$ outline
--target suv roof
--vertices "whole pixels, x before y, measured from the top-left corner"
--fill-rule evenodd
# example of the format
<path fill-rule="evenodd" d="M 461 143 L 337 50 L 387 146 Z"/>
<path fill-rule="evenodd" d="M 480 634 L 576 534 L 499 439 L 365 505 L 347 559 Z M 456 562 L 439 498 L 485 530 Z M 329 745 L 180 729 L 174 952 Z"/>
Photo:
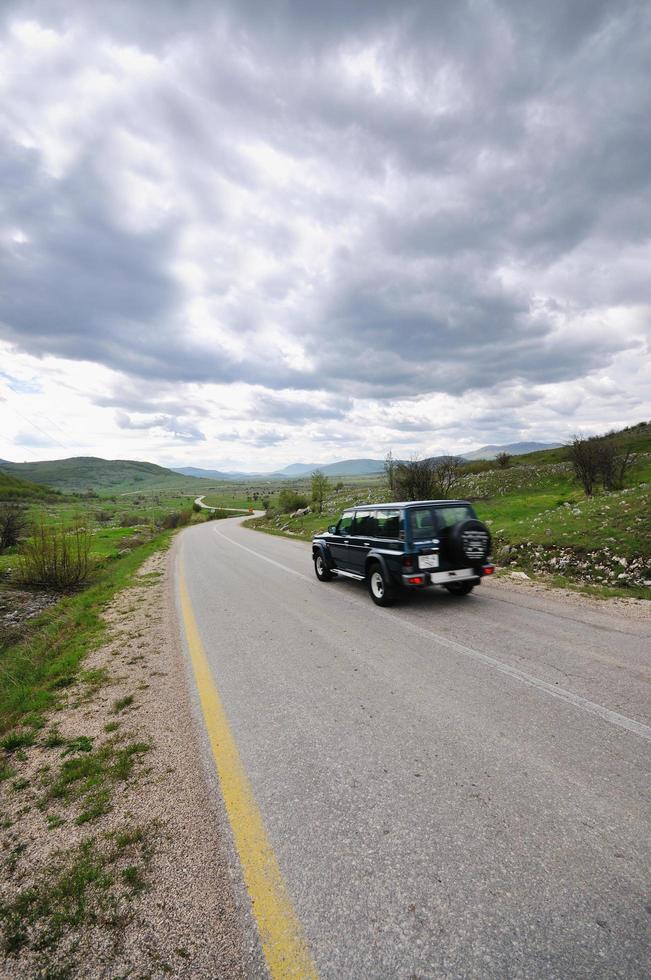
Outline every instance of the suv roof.
<path fill-rule="evenodd" d="M 409 501 L 385 503 L 378 504 L 368 503 L 360 504 L 344 508 L 345 512 L 361 509 L 365 510 L 370 508 L 377 509 L 390 508 L 388 509 L 403 508 L 410 508 L 421 507 L 425 505 L 452 506 L 469 505 L 469 502 L 465 500 L 453 500 L 446 499 L 442 500 L 431 500 Z"/>

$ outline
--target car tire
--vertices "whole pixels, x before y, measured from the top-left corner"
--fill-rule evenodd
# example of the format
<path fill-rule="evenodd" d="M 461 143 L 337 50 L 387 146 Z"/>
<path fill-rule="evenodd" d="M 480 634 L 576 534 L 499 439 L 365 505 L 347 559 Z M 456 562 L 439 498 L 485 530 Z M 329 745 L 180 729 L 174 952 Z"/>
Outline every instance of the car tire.
<path fill-rule="evenodd" d="M 367 574 L 368 591 L 375 604 L 385 607 L 393 605 L 396 599 L 396 590 L 379 563 L 375 562 L 369 568 Z"/>
<path fill-rule="evenodd" d="M 322 554 L 318 553 L 314 558 L 314 567 L 316 576 L 319 581 L 324 582 L 332 580 L 333 575 Z"/>
<path fill-rule="evenodd" d="M 468 565 L 473 567 L 486 561 L 490 553 L 491 545 L 491 537 L 490 532 L 484 523 L 476 519 L 467 519 L 457 523 L 450 528 L 448 534 L 448 542 L 452 557 L 461 568 Z"/>
<path fill-rule="evenodd" d="M 475 583 L 471 582 L 455 582 L 444 585 L 447 591 L 454 595 L 463 596 L 470 594 L 472 592 Z"/>

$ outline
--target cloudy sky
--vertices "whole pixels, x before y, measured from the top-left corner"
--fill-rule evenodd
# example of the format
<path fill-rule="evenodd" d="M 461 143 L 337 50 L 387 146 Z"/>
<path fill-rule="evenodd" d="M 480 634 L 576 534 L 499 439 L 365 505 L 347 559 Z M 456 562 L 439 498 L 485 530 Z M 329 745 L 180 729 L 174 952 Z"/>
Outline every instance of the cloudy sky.
<path fill-rule="evenodd" d="M 524 439 L 559 440 L 651 418 L 648 345 L 651 319 L 651 5 L 643 0 L 421 0 L 232 0 L 1 0 L 0 25 L 0 457 L 18 461 L 84 454 L 228 468 L 274 468 L 290 462 L 455 451 Z"/>

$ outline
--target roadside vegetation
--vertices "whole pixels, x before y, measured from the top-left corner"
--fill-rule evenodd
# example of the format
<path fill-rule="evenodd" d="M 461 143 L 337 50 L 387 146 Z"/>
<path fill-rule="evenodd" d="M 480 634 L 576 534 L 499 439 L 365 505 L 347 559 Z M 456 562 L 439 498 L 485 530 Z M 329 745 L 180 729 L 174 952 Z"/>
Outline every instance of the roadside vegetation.
<path fill-rule="evenodd" d="M 147 772 L 152 743 L 133 731 L 139 691 L 149 685 L 144 681 L 120 692 L 120 675 L 105 667 L 88 669 L 87 659 L 116 635 L 103 616 L 118 594 L 137 585 L 142 591 L 159 581 L 160 571 L 142 575 L 138 569 L 167 547 L 176 528 L 233 515 L 227 511 L 193 510 L 193 496 L 181 491 L 118 495 L 56 494 L 10 476 L 0 488 L 0 839 L 0 963 L 21 965 L 22 975 L 56 977 L 77 976 L 79 936 L 96 936 L 100 944 L 117 941 L 134 914 L 134 898 L 148 886 L 148 869 L 160 837 L 153 825 L 134 826 L 122 802 Z M 108 698 L 101 692 L 115 684 L 121 695 Z M 129 665 L 143 659 L 135 652 Z"/>
<path fill-rule="evenodd" d="M 502 568 L 546 576 L 556 584 L 581 588 L 599 595 L 618 595 L 651 599 L 651 424 L 646 423 L 594 440 L 575 439 L 572 446 L 512 457 L 504 454 L 494 460 L 461 463 L 451 458 L 431 466 L 427 460 L 400 465 L 389 454 L 385 475 L 330 483 L 321 505 L 313 504 L 310 480 L 297 481 L 271 496 L 265 517 L 247 520 L 248 527 L 307 540 L 336 521 L 344 508 L 363 503 L 379 503 L 397 499 L 461 498 L 470 500 L 493 534 L 493 556 Z M 587 487 L 581 466 L 591 459 L 591 478 Z M 296 513 L 309 506 L 309 513 Z M 577 467 L 577 451 L 582 461 Z"/>

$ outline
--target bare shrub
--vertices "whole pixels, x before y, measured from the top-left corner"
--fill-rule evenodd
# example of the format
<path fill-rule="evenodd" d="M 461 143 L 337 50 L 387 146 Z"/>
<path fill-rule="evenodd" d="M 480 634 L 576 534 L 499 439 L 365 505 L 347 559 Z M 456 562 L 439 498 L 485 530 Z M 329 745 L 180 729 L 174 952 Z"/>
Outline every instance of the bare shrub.
<path fill-rule="evenodd" d="M 120 515 L 119 526 L 123 528 L 136 526 L 143 523 L 143 516 L 137 512 L 133 512 Z"/>
<path fill-rule="evenodd" d="M 4 506 L 0 508 L 0 554 L 8 548 L 18 544 L 20 538 L 27 525 L 27 518 L 24 511 L 15 506 Z"/>
<path fill-rule="evenodd" d="M 396 488 L 396 473 L 397 463 L 393 455 L 392 450 L 389 450 L 384 461 L 384 469 L 389 489 L 393 493 Z"/>
<path fill-rule="evenodd" d="M 78 518 L 68 524 L 48 525 L 42 520 L 33 527 L 31 535 L 23 545 L 19 559 L 18 578 L 25 585 L 50 588 L 56 590 L 65 590 L 81 584 L 89 577 L 94 564 L 91 555 L 92 535 L 82 520 Z"/>
<path fill-rule="evenodd" d="M 455 457 L 445 457 L 439 460 L 414 460 L 397 464 L 395 469 L 394 484 L 397 496 L 406 500 L 446 499 L 461 476 L 461 465 Z"/>
<path fill-rule="evenodd" d="M 455 457 L 450 456 L 443 458 L 434 464 L 434 477 L 433 484 L 434 496 L 438 499 L 447 499 L 450 495 L 453 488 L 458 483 L 461 476 L 461 465 L 459 460 Z"/>
<path fill-rule="evenodd" d="M 633 452 L 622 445 L 621 441 L 610 435 L 594 440 L 597 444 L 598 471 L 604 490 L 614 490 L 623 488 L 626 473 L 633 459 Z"/>
<path fill-rule="evenodd" d="M 506 469 L 509 465 L 512 458 L 511 454 L 504 451 L 497 454 L 495 460 L 497 464 L 499 469 Z"/>
<path fill-rule="evenodd" d="M 599 471 L 599 454 L 596 439 L 585 439 L 575 436 L 569 448 L 569 458 L 571 462 L 576 476 L 582 486 L 586 496 L 592 496 L 595 484 L 597 480 Z"/>
<path fill-rule="evenodd" d="M 605 490 L 622 489 L 625 477 L 633 459 L 633 453 L 623 445 L 621 441 L 611 435 L 586 438 L 575 437 L 569 449 L 569 457 L 574 469 L 575 474 L 582 486 L 586 496 L 591 496 L 599 480 Z"/>

